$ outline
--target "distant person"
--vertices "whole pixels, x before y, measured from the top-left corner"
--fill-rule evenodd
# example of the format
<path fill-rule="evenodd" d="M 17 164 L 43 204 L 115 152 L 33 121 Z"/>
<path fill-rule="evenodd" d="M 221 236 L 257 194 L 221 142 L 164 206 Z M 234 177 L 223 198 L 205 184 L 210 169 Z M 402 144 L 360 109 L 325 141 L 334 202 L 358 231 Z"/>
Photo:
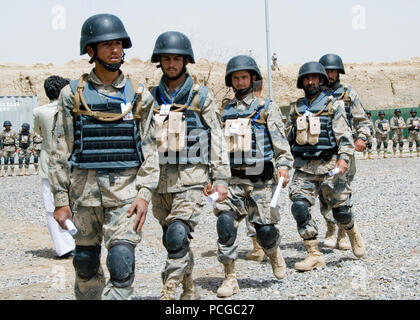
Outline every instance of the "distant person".
<path fill-rule="evenodd" d="M 15 132 L 11 128 L 12 124 L 9 120 L 5 120 L 3 125 L 5 129 L 3 131 L 0 136 L 0 140 L 2 141 L 3 149 L 4 164 L 3 169 L 3 176 L 8 176 L 8 172 L 9 164 L 10 162 L 11 174 L 9 175 L 14 176 L 14 159 L 16 150 L 15 142 L 16 136 Z"/>
<path fill-rule="evenodd" d="M 277 65 L 277 60 L 278 58 L 276 53 L 273 53 L 272 58 L 272 67 L 271 65 L 272 71 L 278 70 L 278 71 L 280 70 L 278 64 Z"/>
<path fill-rule="evenodd" d="M 395 109 L 394 114 L 390 121 L 390 125 L 392 133 L 393 149 L 393 153 L 395 158 L 396 157 L 398 148 L 399 147 L 400 154 L 400 158 L 404 157 L 403 156 L 403 147 L 404 143 L 403 140 L 404 136 L 403 135 L 403 131 L 405 127 L 405 122 L 401 115 L 401 110 L 399 109 Z"/>
<path fill-rule="evenodd" d="M 19 166 L 18 164 L 19 170 L 19 176 L 23 176 L 23 169 L 25 169 L 25 175 L 29 175 L 29 166 L 32 148 L 33 148 L 33 140 L 32 135 L 30 132 L 30 125 L 27 123 L 23 123 L 15 141 L 18 156 Z"/>
<path fill-rule="evenodd" d="M 40 154 L 40 164 L 39 173 L 42 183 L 42 192 L 45 209 L 47 213 L 47 226 L 53 242 L 54 249 L 58 258 L 68 258 L 74 255 L 75 244 L 74 239 L 67 231 L 62 229 L 54 218 L 53 214 L 55 207 L 53 195 L 51 192 L 48 177 L 48 166 L 51 149 L 52 130 L 53 126 L 54 116 L 57 111 L 58 98 L 62 88 L 69 84 L 69 80 L 63 78 L 58 76 L 50 76 L 45 80 L 44 85 L 45 92 L 50 101 L 50 103 L 34 109 L 34 133 L 42 137 L 42 142 Z"/>
<path fill-rule="evenodd" d="M 407 126 L 409 134 L 409 145 L 410 157 L 413 157 L 413 146 L 414 142 L 416 143 L 417 157 L 420 157 L 420 137 L 419 133 L 420 125 L 420 120 L 418 116 L 417 118 L 417 113 L 416 109 L 412 108 L 410 112 L 411 116 L 407 120 Z"/>
<path fill-rule="evenodd" d="M 378 114 L 379 118 L 375 122 L 375 128 L 377 144 L 377 149 L 378 159 L 380 156 L 381 146 L 383 143 L 384 149 L 384 158 L 387 158 L 387 152 L 389 136 L 390 129 L 389 122 L 386 118 L 385 120 L 385 115 L 384 111 L 379 111 Z"/>

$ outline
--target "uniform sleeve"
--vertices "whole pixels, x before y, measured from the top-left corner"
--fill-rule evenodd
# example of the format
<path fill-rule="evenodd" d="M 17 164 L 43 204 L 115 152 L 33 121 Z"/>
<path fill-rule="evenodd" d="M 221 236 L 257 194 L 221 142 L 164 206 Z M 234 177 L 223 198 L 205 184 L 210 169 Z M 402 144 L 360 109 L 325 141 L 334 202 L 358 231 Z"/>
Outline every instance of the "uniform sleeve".
<path fill-rule="evenodd" d="M 369 139 L 371 135 L 370 126 L 370 122 L 365 111 L 358 95 L 354 90 L 351 90 L 350 96 L 352 103 L 351 116 L 352 114 L 353 124 L 357 134 L 357 138 L 362 138 Z"/>
<path fill-rule="evenodd" d="M 230 170 L 229 156 L 226 141 L 224 137 L 220 112 L 218 106 L 216 105 L 210 92 L 209 92 L 207 96 L 201 113 L 203 121 L 210 129 L 210 139 L 211 143 L 210 150 L 210 163 L 211 179 L 213 182 L 213 186 L 222 185 L 226 187 L 228 186 L 228 181 L 231 175 Z"/>
<path fill-rule="evenodd" d="M 354 154 L 354 143 L 351 129 L 347 121 L 346 113 L 345 111 L 344 104 L 342 101 L 338 101 L 333 105 L 334 111 L 334 115 L 332 120 L 332 124 L 334 136 L 338 146 L 338 159 L 342 159 L 349 162 Z"/>
<path fill-rule="evenodd" d="M 42 134 L 39 122 L 39 115 L 37 110 L 35 109 L 33 114 L 34 128 L 34 134 L 38 134 L 42 136 Z"/>
<path fill-rule="evenodd" d="M 142 138 L 141 147 L 142 148 L 143 162 L 137 173 L 136 180 L 136 187 L 138 191 L 137 198 L 141 198 L 147 202 L 150 202 L 153 192 L 157 187 L 159 180 L 159 158 L 155 134 L 155 127 L 153 117 L 153 108 L 154 100 L 151 94 L 146 89 L 142 95 L 142 119 L 140 123 L 140 130 Z"/>
<path fill-rule="evenodd" d="M 396 129 L 399 127 L 395 125 L 396 119 L 395 117 L 392 117 L 390 123 L 391 121 L 390 125 L 391 129 Z"/>
<path fill-rule="evenodd" d="M 69 194 L 71 166 L 69 159 L 72 152 L 74 143 L 73 139 L 74 135 L 73 128 L 73 117 L 71 111 L 73 104 L 73 95 L 69 86 L 67 86 L 61 91 L 60 95 L 57 110 L 54 116 L 52 134 L 51 149 L 51 154 L 49 164 L 49 181 L 51 186 L 51 190 L 54 196 L 55 206 L 58 207 L 69 205 Z"/>
<path fill-rule="evenodd" d="M 267 127 L 271 138 L 272 146 L 273 144 L 274 155 L 275 169 L 281 169 L 290 170 L 293 165 L 293 157 L 290 150 L 290 146 L 285 132 L 285 128 L 282 119 L 282 114 L 280 108 L 274 103 L 270 103 L 267 112 Z"/>

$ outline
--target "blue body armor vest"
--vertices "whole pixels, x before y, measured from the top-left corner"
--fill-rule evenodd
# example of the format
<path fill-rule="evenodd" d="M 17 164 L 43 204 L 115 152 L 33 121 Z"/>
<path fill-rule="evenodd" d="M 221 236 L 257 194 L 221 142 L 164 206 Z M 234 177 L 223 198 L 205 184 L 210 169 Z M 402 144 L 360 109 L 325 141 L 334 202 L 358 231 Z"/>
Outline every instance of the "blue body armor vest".
<path fill-rule="evenodd" d="M 210 134 L 210 129 L 204 125 L 199 114 L 193 110 L 186 109 L 182 111 L 183 113 L 183 117 L 186 122 L 186 146 L 182 151 L 176 152 L 171 152 L 159 153 L 160 164 L 209 164 L 209 158 Z M 200 86 L 198 94 L 199 96 L 199 108 L 202 109 L 204 105 L 208 92 L 208 87 Z M 155 101 L 155 107 L 162 105 L 164 103 L 159 92 L 159 87 L 157 86 L 152 89 L 152 94 Z M 188 106 L 192 106 L 194 96 L 194 92 L 192 86 L 185 102 L 177 102 L 177 104 L 182 104 Z"/>
<path fill-rule="evenodd" d="M 338 149 L 338 147 L 334 137 L 332 126 L 332 120 L 328 113 L 330 106 L 327 106 L 319 116 L 321 125 L 321 130 L 317 145 L 312 145 L 308 144 L 302 145 L 297 144 L 296 140 L 294 138 L 291 149 L 293 156 L 308 160 L 317 160 L 322 159 L 329 160 Z M 314 114 L 318 113 L 323 107 L 329 103 L 328 95 L 323 90 L 310 106 L 305 98 L 300 100 L 297 105 L 297 111 L 303 115 L 306 110 Z M 294 131 L 296 132 L 296 127 L 293 127 Z"/>
<path fill-rule="evenodd" d="M 72 167 L 83 169 L 126 169 L 140 166 L 142 162 L 141 145 L 140 135 L 136 124 L 134 120 L 125 120 L 121 119 L 113 122 L 105 122 L 98 120 L 93 117 L 79 114 L 75 119 L 74 130 L 74 148 L 71 158 Z M 83 92 L 84 98 L 91 111 L 96 111 L 110 113 L 121 114 L 121 101 L 114 99 L 108 99 L 100 94 L 98 92 L 89 81 L 87 81 Z M 125 88 L 121 88 L 120 91 L 112 96 L 123 100 L 125 95 L 126 102 L 130 102 L 134 105 L 135 96 L 131 81 L 127 80 Z M 79 80 L 70 81 L 70 86 L 73 93 L 75 93 Z M 86 110 L 81 103 L 80 110 Z M 135 107 L 131 112 L 135 115 Z"/>
<path fill-rule="evenodd" d="M 250 108 L 242 112 L 238 111 L 232 103 L 225 106 L 222 117 L 223 122 L 229 119 L 233 119 L 250 117 L 255 111 L 256 113 L 251 119 L 252 138 L 251 147 L 251 152 L 246 153 L 242 152 L 241 156 L 236 155 L 236 153 L 230 153 L 230 163 L 231 167 L 246 165 L 254 165 L 259 162 L 269 162 L 274 158 L 274 153 L 269 133 L 266 124 L 260 124 L 255 122 L 255 120 L 260 120 L 261 110 L 267 110 L 270 102 L 268 99 L 264 99 L 264 106 L 259 106 L 259 99 L 255 99 L 251 105 Z"/>
<path fill-rule="evenodd" d="M 345 110 L 346 112 L 346 117 L 349 125 L 351 129 L 353 128 L 351 111 L 350 104 L 351 100 L 350 102 L 349 97 L 348 99 L 344 99 Z M 329 95 L 332 95 L 334 99 L 337 99 L 343 95 L 345 91 L 345 89 L 343 85 L 339 85 L 339 87 L 334 91 L 329 93 Z M 351 88 L 350 86 L 347 86 L 347 92 L 350 92 Z"/>

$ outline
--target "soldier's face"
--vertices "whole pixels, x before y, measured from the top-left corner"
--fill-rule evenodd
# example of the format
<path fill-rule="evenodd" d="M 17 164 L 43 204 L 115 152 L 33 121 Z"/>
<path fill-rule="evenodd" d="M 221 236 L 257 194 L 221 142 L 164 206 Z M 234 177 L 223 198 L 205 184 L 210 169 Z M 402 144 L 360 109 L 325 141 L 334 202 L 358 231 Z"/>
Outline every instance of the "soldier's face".
<path fill-rule="evenodd" d="M 309 75 L 305 75 L 302 79 L 302 85 L 306 95 L 309 96 L 315 95 L 318 91 L 320 83 L 320 78 L 318 74 L 307 74 Z"/>
<path fill-rule="evenodd" d="M 412 112 L 411 115 L 412 117 L 416 117 L 416 112 Z"/>
<path fill-rule="evenodd" d="M 400 112 L 396 112 L 395 114 L 398 118 L 401 114 Z"/>
<path fill-rule="evenodd" d="M 382 121 L 384 119 L 385 115 L 381 114 L 380 116 L 379 114 L 379 117 Z"/>
<path fill-rule="evenodd" d="M 10 131 L 11 127 L 12 126 L 6 125 L 5 127 L 6 131 Z"/>
<path fill-rule="evenodd" d="M 231 76 L 232 85 L 236 90 L 240 90 L 245 89 L 250 87 L 251 83 L 251 77 L 250 72 L 249 72 L 245 70 L 241 70 L 239 71 L 233 72 Z M 253 80 L 256 80 L 256 76 L 254 74 L 253 76 Z"/>
<path fill-rule="evenodd" d="M 328 77 L 329 83 L 335 83 L 337 81 L 339 73 L 338 74 L 338 70 L 326 70 L 327 75 Z"/>
<path fill-rule="evenodd" d="M 165 55 L 161 55 L 160 60 L 161 67 L 163 72 L 167 78 L 172 79 L 177 79 L 180 74 L 180 73 L 184 72 L 184 58 L 182 55 L 164 54 Z"/>
<path fill-rule="evenodd" d="M 96 52 L 97 56 L 103 61 L 108 64 L 115 64 L 121 62 L 123 55 L 123 48 L 122 41 L 120 40 L 111 40 L 113 41 L 109 41 L 98 43 L 97 45 Z M 94 53 L 94 52 L 92 48 L 88 46 L 87 49 L 89 56 L 93 57 Z"/>

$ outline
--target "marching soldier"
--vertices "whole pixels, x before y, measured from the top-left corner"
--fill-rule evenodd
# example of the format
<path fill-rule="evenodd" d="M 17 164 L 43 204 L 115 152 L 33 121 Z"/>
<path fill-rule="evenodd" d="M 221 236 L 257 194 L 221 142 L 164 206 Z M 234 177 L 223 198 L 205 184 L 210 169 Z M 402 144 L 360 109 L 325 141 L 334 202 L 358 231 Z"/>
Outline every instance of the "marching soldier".
<path fill-rule="evenodd" d="M 63 229 L 66 229 L 65 220 L 73 219 L 78 232 L 75 236 L 76 249 L 73 260 L 76 276 L 74 292 L 77 299 L 131 299 L 135 272 L 135 249 L 141 238 L 141 230 L 145 221 L 149 202 L 152 194 L 157 185 L 159 176 L 158 156 L 154 132 L 154 124 L 151 117 L 153 97 L 142 85 L 124 75 L 120 68 L 124 60 L 124 49 L 132 47 L 132 43 L 120 19 L 111 14 L 99 14 L 88 18 L 82 26 L 80 46 L 80 54 L 88 54 L 95 66 L 89 74 L 85 74 L 62 89 L 54 120 L 52 149 L 49 166 L 49 179 L 54 198 L 55 206 L 54 217 Z M 100 258 L 102 239 L 108 251 L 106 263 L 111 278 L 106 284 Z"/>
<path fill-rule="evenodd" d="M 15 157 L 16 149 L 16 136 L 15 132 L 11 129 L 12 125 L 11 121 L 6 120 L 3 125 L 5 129 L 2 132 L 0 137 L 2 142 L 3 148 L 3 156 L 4 160 L 3 171 L 3 176 L 8 176 L 8 172 L 9 164 L 10 162 L 10 167 L 11 171 L 9 175 L 13 176 L 15 167 L 14 166 Z"/>
<path fill-rule="evenodd" d="M 222 119 L 230 156 L 231 176 L 227 200 L 216 204 L 214 212 L 217 217 L 218 249 L 218 260 L 224 265 L 225 279 L 217 291 L 217 297 L 229 297 L 239 292 L 239 286 L 236 278 L 235 265 L 238 244 L 237 237 L 238 224 L 246 217 L 256 231 L 256 240 L 270 260 L 274 276 L 278 279 L 285 278 L 286 266 L 279 247 L 280 239 L 280 233 L 276 225 L 280 219 L 279 209 L 270 208 L 271 197 L 275 190 L 276 185 L 275 181 L 284 178 L 283 187 L 287 185 L 293 160 L 282 122 L 282 115 L 279 107 L 267 99 L 262 98 L 259 94 L 255 94 L 253 82 L 262 80 L 262 76 L 256 63 L 252 57 L 243 55 L 231 58 L 227 65 L 225 79 L 226 86 L 232 87 L 236 96 L 223 107 Z M 206 195 L 210 194 L 209 190 L 205 190 Z"/>
<path fill-rule="evenodd" d="M 326 266 L 322 253 L 318 249 L 317 237 L 318 233 L 316 223 L 311 217 L 310 211 L 315 202 L 317 196 L 322 192 L 323 201 L 332 208 L 333 217 L 349 236 L 354 255 L 360 259 L 365 253 L 365 246 L 353 216 L 350 186 L 345 175 L 354 153 L 354 143 L 351 129 L 348 123 L 344 101 L 333 97 L 321 89 L 322 85 L 328 83 L 328 77 L 322 64 L 315 62 L 308 62 L 300 67 L 297 83 L 297 87 L 304 90 L 306 96 L 297 100 L 290 112 L 291 129 L 288 133 L 288 137 L 294 159 L 295 170 L 289 190 L 289 196 L 292 202 L 291 211 L 296 221 L 299 234 L 303 238 L 307 253 L 307 258 L 294 264 L 297 271 L 307 271 Z M 336 168 L 339 173 L 330 177 L 329 172 Z"/>
<path fill-rule="evenodd" d="M 375 128 L 377 144 L 377 153 L 379 159 L 380 154 L 382 143 L 384 147 L 384 158 L 388 158 L 387 153 L 389 136 L 390 128 L 389 122 L 386 118 L 385 120 L 385 115 L 384 111 L 379 111 L 378 114 L 379 118 L 375 122 Z"/>
<path fill-rule="evenodd" d="M 420 120 L 418 116 L 417 118 L 417 113 L 416 109 L 412 108 L 410 111 L 411 116 L 407 120 L 407 126 L 409 134 L 409 143 L 410 157 L 413 157 L 413 146 L 415 141 L 417 153 L 417 157 L 420 157 L 420 137 L 419 133 L 420 127 Z"/>
<path fill-rule="evenodd" d="M 326 54 L 320 58 L 319 62 L 324 66 L 328 77 L 328 83 L 325 88 L 328 94 L 339 100 L 343 101 L 345 105 L 346 117 L 351 129 L 352 129 L 355 148 L 355 151 L 364 152 L 366 148 L 366 143 L 370 137 L 369 121 L 358 95 L 354 89 L 350 86 L 343 86 L 340 81 L 340 74 L 345 74 L 345 69 L 341 57 L 335 54 Z M 341 250 L 347 250 L 351 248 L 350 244 L 347 239 L 344 229 L 339 226 L 337 234 L 335 231 L 335 222 L 332 216 L 331 209 L 323 199 L 323 195 L 321 190 L 320 195 L 320 206 L 321 212 L 327 222 L 327 231 L 324 242 L 324 246 L 330 248 L 337 248 Z M 349 164 L 349 168 L 346 175 L 349 186 L 353 180 L 356 173 L 356 162 L 354 157 L 352 157 Z"/>
<path fill-rule="evenodd" d="M 163 285 L 161 299 L 168 300 L 175 299 L 176 289 L 181 283 L 183 288 L 181 299 L 199 299 L 200 297 L 194 284 L 192 273 L 194 264 L 194 259 L 190 244 L 193 232 L 198 222 L 198 216 L 203 210 L 203 198 L 202 189 L 210 179 L 211 192 L 218 192 L 220 202 L 226 198 L 227 190 L 227 181 L 230 177 L 228 157 L 222 130 L 219 111 L 207 87 L 196 84 L 186 69 L 187 63 L 196 63 L 190 41 L 185 35 L 179 32 L 171 31 L 162 34 L 157 38 L 151 59 L 152 63 L 157 63 L 163 74 L 159 85 L 151 90 L 156 102 L 155 111 L 156 134 L 160 159 L 160 180 L 152 199 L 154 215 L 162 227 L 163 232 L 162 241 L 168 253 L 162 276 Z"/>
<path fill-rule="evenodd" d="M 394 114 L 390 121 L 390 127 L 392 132 L 393 150 L 394 157 L 396 157 L 398 148 L 399 147 L 400 154 L 400 158 L 404 157 L 403 156 L 403 147 L 404 143 L 403 140 L 404 136 L 403 135 L 403 131 L 405 127 L 405 122 L 401 115 L 401 110 L 399 109 L 395 109 Z"/>

